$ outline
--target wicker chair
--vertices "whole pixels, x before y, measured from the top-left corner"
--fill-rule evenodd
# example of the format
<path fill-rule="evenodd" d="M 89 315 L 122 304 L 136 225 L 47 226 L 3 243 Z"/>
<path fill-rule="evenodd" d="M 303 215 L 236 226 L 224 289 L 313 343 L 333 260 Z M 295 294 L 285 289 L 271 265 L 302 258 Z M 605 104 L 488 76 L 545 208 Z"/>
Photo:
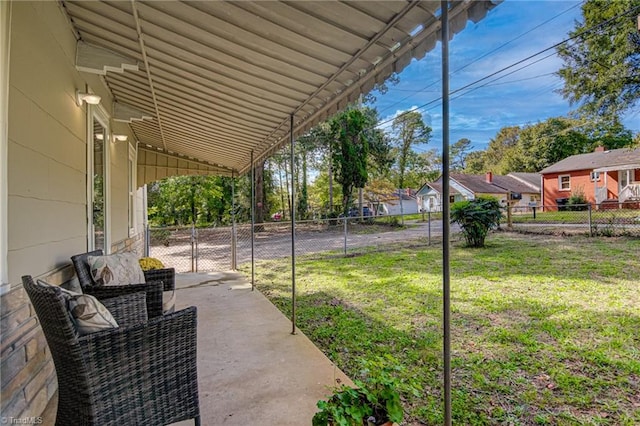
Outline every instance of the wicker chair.
<path fill-rule="evenodd" d="M 193 307 L 146 321 L 145 292 L 139 292 L 101 301 L 118 321 L 119 327 L 78 337 L 67 310 L 66 299 L 61 290 L 54 286 L 43 286 L 35 283 L 31 276 L 23 276 L 22 281 L 40 322 L 53 359 L 58 380 L 58 405 L 55 425 L 164 425 L 193 418 L 196 426 L 200 425 L 196 360 L 197 310 Z"/>
<path fill-rule="evenodd" d="M 143 291 L 147 292 L 147 309 L 149 317 L 155 317 L 163 314 L 162 301 L 162 291 L 175 291 L 175 268 L 169 268 L 155 270 L 144 271 L 145 279 L 146 283 L 119 286 L 115 285 L 104 286 L 98 284 L 93 280 L 87 258 L 90 256 L 103 256 L 103 250 L 96 250 L 76 255 L 71 257 L 80 285 L 85 293 L 90 294 L 101 300 L 107 298 Z M 160 285 L 155 285 L 160 282 Z"/>

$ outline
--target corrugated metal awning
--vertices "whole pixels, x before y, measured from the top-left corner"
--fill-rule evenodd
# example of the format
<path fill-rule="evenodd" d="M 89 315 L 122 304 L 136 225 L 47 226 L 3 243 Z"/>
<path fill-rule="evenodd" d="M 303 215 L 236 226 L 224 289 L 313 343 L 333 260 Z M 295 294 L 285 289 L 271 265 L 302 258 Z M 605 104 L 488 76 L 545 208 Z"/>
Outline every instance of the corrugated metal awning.
<path fill-rule="evenodd" d="M 148 152 L 160 151 L 158 159 L 185 158 L 214 173 L 225 175 L 244 173 L 250 168 L 252 150 L 256 160 L 264 159 L 288 141 L 290 114 L 294 116 L 294 134 L 298 135 L 330 116 L 395 73 L 401 72 L 413 58 L 421 58 L 434 47 L 440 35 L 439 1 L 241 1 L 233 2 L 211 1 L 192 2 L 128 1 L 62 1 L 79 40 L 78 69 L 91 72 L 92 62 L 109 50 L 122 59 L 122 66 L 110 64 L 94 71 L 102 73 L 120 109 L 131 107 L 140 111 L 142 116 L 130 123 L 135 136 Z M 499 1 L 458 1 L 450 3 L 451 32 L 461 31 L 469 20 L 478 21 Z M 100 48 L 99 53 L 85 55 L 87 46 Z M 146 156 L 147 167 L 152 167 L 151 156 Z"/>

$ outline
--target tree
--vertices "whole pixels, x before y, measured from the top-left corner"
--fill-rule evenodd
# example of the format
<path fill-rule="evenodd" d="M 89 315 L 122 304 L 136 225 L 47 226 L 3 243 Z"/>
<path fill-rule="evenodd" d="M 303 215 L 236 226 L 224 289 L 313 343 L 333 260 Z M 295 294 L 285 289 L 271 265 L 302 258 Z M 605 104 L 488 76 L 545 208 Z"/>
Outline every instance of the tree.
<path fill-rule="evenodd" d="M 392 138 L 392 143 L 394 147 L 394 155 L 396 159 L 397 173 L 396 183 L 398 188 L 405 188 L 405 173 L 410 166 L 413 152 L 412 147 L 419 144 L 427 144 L 431 134 L 431 128 L 424 123 L 421 112 L 415 111 L 411 111 L 398 115 L 394 120 L 392 126 L 392 130 L 395 134 Z"/>
<path fill-rule="evenodd" d="M 368 180 L 367 165 L 369 150 L 368 129 L 374 127 L 375 123 L 371 118 L 360 109 L 351 108 L 339 113 L 331 119 L 331 123 L 333 172 L 337 182 L 341 184 L 343 196 L 342 206 L 344 215 L 347 216 L 354 188 L 363 188 Z"/>
<path fill-rule="evenodd" d="M 640 35 L 637 28 L 637 16 L 640 9 L 640 0 L 586 0 L 582 7 L 583 22 L 576 22 L 574 30 L 569 33 L 570 37 L 579 36 L 572 41 L 557 47 L 558 54 L 564 63 L 558 74 L 564 81 L 564 87 L 560 93 L 573 104 L 580 104 L 581 112 L 591 116 L 601 116 L 612 119 L 635 106 L 640 98 Z M 585 30 L 593 28 L 593 30 L 583 34 Z"/>
<path fill-rule="evenodd" d="M 461 138 L 455 143 L 450 147 L 450 151 L 451 161 L 450 168 L 454 171 L 461 171 L 465 169 L 466 165 L 466 159 L 471 149 L 471 141 L 466 138 Z"/>
<path fill-rule="evenodd" d="M 505 159 L 506 171 L 536 172 L 574 154 L 586 153 L 591 151 L 589 138 L 577 129 L 579 123 L 575 120 L 562 117 L 554 117 L 527 127 L 521 130 L 515 152 Z"/>
<path fill-rule="evenodd" d="M 419 188 L 426 182 L 435 180 L 440 174 L 440 163 L 441 165 L 439 154 L 436 149 L 432 149 L 426 152 L 418 153 L 412 151 L 408 157 L 407 162 L 407 169 L 404 178 L 404 183 L 407 188 Z"/>
<path fill-rule="evenodd" d="M 554 117 L 541 122 L 527 126 L 521 130 L 515 150 L 511 151 L 505 158 L 503 171 L 537 172 L 569 156 L 593 152 L 597 146 L 603 146 L 609 149 L 616 149 L 632 145 L 632 134 L 615 119 L 613 124 L 609 122 L 596 122 L 592 120 L 585 121 L 563 117 Z"/>
<path fill-rule="evenodd" d="M 518 125 L 517 126 L 503 127 L 494 138 L 490 140 L 488 147 L 485 151 L 476 151 L 469 153 L 466 157 L 466 162 L 465 173 L 480 174 L 490 171 L 499 174 L 505 174 L 509 172 L 507 162 L 509 158 L 513 156 L 518 142 L 521 129 Z"/>
<path fill-rule="evenodd" d="M 223 214 L 217 202 L 222 198 L 223 192 L 221 178 L 212 176 L 192 176 L 173 176 L 150 185 L 149 192 L 149 214 L 151 222 L 156 225 L 184 225 L 195 224 L 202 225 L 223 220 Z"/>
<path fill-rule="evenodd" d="M 480 174 L 485 173 L 489 168 L 485 164 L 485 151 L 471 151 L 466 157 L 466 166 L 463 173 L 474 174 Z"/>
<path fill-rule="evenodd" d="M 392 183 L 385 179 L 373 179 L 364 187 L 364 198 L 373 208 L 375 213 L 378 214 L 381 204 L 394 198 L 393 196 L 395 189 Z"/>

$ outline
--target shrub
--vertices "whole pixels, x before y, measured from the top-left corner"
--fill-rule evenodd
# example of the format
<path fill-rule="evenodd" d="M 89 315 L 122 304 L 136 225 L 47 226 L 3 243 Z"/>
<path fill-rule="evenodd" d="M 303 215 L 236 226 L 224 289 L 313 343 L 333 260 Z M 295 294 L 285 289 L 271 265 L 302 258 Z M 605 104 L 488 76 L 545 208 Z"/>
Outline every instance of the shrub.
<path fill-rule="evenodd" d="M 479 197 L 473 200 L 461 201 L 452 204 L 451 211 L 451 223 L 456 223 L 460 225 L 462 232 L 469 247 L 484 247 L 485 238 L 489 230 L 497 228 L 502 215 L 500 203 L 497 199 L 490 197 Z"/>
<path fill-rule="evenodd" d="M 139 263 L 143 271 L 153 270 L 158 269 L 163 269 L 164 267 L 163 263 L 159 260 L 155 258 L 148 257 L 144 257 L 140 259 L 139 258 Z"/>
<path fill-rule="evenodd" d="M 580 188 L 575 191 L 577 192 L 572 193 L 568 200 L 567 205 L 567 210 L 572 211 L 583 211 L 588 209 L 588 202 L 583 192 Z"/>

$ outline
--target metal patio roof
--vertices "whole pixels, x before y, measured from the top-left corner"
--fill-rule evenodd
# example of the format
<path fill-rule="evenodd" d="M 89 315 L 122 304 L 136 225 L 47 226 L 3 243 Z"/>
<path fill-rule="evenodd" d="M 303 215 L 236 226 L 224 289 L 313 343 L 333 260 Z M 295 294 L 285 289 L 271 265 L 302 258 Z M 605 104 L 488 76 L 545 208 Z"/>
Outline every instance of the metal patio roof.
<path fill-rule="evenodd" d="M 290 115 L 294 116 L 294 135 L 299 135 L 346 106 L 393 74 L 401 72 L 413 58 L 422 58 L 440 39 L 440 1 L 211 1 L 189 2 L 132 0 L 128 1 L 60 1 L 75 30 L 78 41 L 76 64 L 79 70 L 101 73 L 116 102 L 112 111 L 133 109 L 142 113 L 130 125 L 143 150 L 159 155 L 146 155 L 146 161 L 170 157 L 182 159 L 222 175 L 241 174 L 250 169 L 252 153 L 256 161 L 265 158 L 288 142 Z M 451 34 L 461 31 L 469 21 L 478 22 L 499 1 L 454 1 L 449 10 Z M 123 63 L 119 66 L 90 66 L 108 51 Z"/>

